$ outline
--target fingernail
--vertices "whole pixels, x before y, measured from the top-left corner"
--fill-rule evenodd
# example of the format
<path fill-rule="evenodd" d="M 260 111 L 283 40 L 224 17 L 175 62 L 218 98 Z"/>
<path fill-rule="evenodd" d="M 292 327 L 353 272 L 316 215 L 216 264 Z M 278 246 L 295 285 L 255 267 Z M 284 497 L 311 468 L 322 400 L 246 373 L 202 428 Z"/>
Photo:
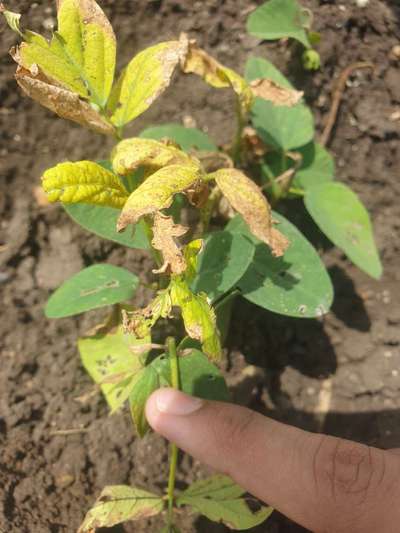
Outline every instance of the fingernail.
<path fill-rule="evenodd" d="M 196 398 L 176 390 L 175 389 L 159 389 L 156 393 L 156 406 L 159 412 L 172 415 L 187 415 L 196 411 L 202 407 L 203 402 L 200 398 Z"/>

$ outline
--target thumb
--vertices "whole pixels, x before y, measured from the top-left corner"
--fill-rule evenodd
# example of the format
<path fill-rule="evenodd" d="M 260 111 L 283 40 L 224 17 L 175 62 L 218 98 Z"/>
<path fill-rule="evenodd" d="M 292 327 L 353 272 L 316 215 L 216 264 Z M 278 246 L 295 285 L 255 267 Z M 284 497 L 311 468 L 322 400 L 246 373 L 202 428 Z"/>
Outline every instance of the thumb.
<path fill-rule="evenodd" d="M 315 532 L 390 533 L 399 532 L 400 514 L 400 455 L 337 438 L 314 434 L 274 421 L 248 409 L 226 403 L 201 400 L 172 389 L 160 389 L 151 395 L 146 406 L 146 416 L 152 428 L 182 449 L 215 469 L 228 475 L 245 489 L 292 519 Z"/>

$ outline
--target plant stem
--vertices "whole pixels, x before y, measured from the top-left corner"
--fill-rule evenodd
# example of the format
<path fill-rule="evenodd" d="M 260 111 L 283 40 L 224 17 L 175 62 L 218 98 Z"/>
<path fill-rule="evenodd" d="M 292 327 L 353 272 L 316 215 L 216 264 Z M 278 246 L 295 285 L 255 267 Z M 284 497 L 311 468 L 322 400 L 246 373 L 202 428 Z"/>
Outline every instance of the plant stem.
<path fill-rule="evenodd" d="M 297 188 L 291 187 L 288 192 L 297 196 L 301 196 L 301 197 L 305 196 L 305 191 L 301 189 Z"/>
<path fill-rule="evenodd" d="M 173 527 L 173 512 L 174 498 L 175 482 L 178 453 L 178 449 L 176 445 L 171 443 L 170 448 L 170 465 L 167 496 L 168 498 L 168 526 Z M 172 387 L 179 390 L 180 386 L 179 379 L 179 366 L 177 353 L 175 339 L 172 337 L 168 337 L 167 342 L 167 348 L 169 353 L 169 357 Z"/>
<path fill-rule="evenodd" d="M 236 102 L 236 111 L 237 127 L 234 141 L 232 149 L 232 157 L 235 167 L 241 161 L 242 151 L 242 140 L 243 130 L 245 126 L 245 120 L 242 112 L 241 105 L 239 97 L 237 97 Z"/>

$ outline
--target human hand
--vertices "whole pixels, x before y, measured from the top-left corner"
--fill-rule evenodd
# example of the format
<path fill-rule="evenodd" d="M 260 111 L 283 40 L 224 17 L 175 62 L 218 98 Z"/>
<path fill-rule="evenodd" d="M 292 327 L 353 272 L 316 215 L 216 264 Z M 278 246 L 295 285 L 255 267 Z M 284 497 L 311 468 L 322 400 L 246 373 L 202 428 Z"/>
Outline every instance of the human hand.
<path fill-rule="evenodd" d="M 400 454 L 398 450 L 386 451 L 338 438 L 307 432 L 272 420 L 248 409 L 228 403 L 205 401 L 187 395 L 173 389 L 159 389 L 151 395 L 146 406 L 146 416 L 152 428 L 186 452 L 219 471 L 228 475 L 243 488 L 295 521 L 314 532 L 323 533 L 400 533 Z"/>

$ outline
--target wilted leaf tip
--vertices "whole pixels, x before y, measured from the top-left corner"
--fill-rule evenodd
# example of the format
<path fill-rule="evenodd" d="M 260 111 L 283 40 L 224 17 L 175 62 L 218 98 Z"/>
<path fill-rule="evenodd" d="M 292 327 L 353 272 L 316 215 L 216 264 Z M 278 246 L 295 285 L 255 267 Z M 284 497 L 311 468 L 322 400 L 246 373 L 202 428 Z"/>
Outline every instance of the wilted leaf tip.
<path fill-rule="evenodd" d="M 259 78 L 252 81 L 249 85 L 254 96 L 270 101 L 277 106 L 286 106 L 290 107 L 296 105 L 301 99 L 304 93 L 293 89 L 288 89 L 269 79 Z"/>

